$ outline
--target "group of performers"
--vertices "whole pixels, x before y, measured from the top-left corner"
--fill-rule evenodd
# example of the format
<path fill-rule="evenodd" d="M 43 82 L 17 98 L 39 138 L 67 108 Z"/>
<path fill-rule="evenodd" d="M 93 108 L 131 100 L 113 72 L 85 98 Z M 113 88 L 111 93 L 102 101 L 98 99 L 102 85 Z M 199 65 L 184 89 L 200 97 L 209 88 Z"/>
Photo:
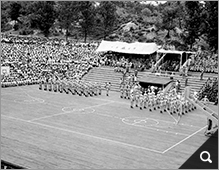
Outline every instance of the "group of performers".
<path fill-rule="evenodd" d="M 111 83 L 110 82 L 106 82 L 104 87 L 99 83 L 94 83 L 86 81 L 73 79 L 74 80 L 65 79 L 59 80 L 61 79 L 46 79 L 48 80 L 44 80 L 40 81 L 39 85 L 39 89 L 42 90 L 58 92 L 63 93 L 64 91 L 67 95 L 68 94 L 70 93 L 74 95 L 76 94 L 80 96 L 84 95 L 84 96 L 88 97 L 89 96 L 94 96 L 101 95 L 104 88 L 106 89 L 106 95 L 109 96 L 109 92 L 111 87 Z"/>
<path fill-rule="evenodd" d="M 130 92 L 133 85 L 128 83 L 123 83 L 125 84 L 121 84 L 120 87 L 120 97 L 126 99 L 130 99 Z"/>
<path fill-rule="evenodd" d="M 56 80 L 48 79 L 50 80 L 42 81 L 39 84 L 39 89 L 41 90 L 45 90 L 57 92 L 63 93 L 64 92 L 68 94 L 70 93 L 74 95 L 76 94 L 80 96 L 84 95 L 84 96 L 88 97 L 89 96 L 94 96 L 101 95 L 101 93 L 102 89 L 100 84 L 98 83 L 93 83 L 85 81 L 77 80 L 69 80 L 65 79 L 61 80 Z"/>
<path fill-rule="evenodd" d="M 191 103 L 187 100 L 185 98 L 184 94 L 180 93 L 181 92 L 176 93 L 176 89 L 172 89 L 171 91 L 164 93 L 163 89 L 153 86 L 149 86 L 149 87 L 145 89 L 140 86 L 139 83 L 136 82 L 132 84 L 127 83 L 120 86 L 121 93 L 120 97 L 123 98 L 130 99 L 130 108 L 139 107 L 142 111 L 143 107 L 145 109 L 149 109 L 149 111 L 158 110 L 162 113 L 164 112 L 168 112 L 171 114 L 177 114 L 181 116 L 181 115 L 189 112 L 196 109 L 196 107 Z"/>

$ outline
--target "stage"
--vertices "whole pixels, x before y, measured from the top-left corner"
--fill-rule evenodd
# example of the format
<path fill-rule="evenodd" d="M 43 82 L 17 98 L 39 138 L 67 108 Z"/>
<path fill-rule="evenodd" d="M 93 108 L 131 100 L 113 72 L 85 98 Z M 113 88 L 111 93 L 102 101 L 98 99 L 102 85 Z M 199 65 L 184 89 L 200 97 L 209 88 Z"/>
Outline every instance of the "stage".
<path fill-rule="evenodd" d="M 151 86 L 155 86 L 165 88 L 169 83 L 173 82 L 173 79 L 171 79 L 168 77 L 163 77 L 159 76 L 153 77 L 149 76 L 145 76 L 141 78 L 139 78 L 139 82 L 141 86 L 147 88 L 145 87 Z"/>

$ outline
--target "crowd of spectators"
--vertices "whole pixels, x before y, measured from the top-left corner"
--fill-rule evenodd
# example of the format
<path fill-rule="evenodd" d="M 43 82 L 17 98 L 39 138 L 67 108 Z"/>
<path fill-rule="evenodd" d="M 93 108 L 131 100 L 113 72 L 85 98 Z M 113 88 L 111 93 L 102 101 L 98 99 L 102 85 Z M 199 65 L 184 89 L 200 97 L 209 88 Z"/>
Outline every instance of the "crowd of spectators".
<path fill-rule="evenodd" d="M 209 54 L 205 52 L 197 52 L 197 53 L 194 57 L 194 59 L 190 66 L 189 71 L 200 72 L 204 70 L 205 73 L 218 73 L 218 55 L 216 54 Z"/>
<path fill-rule="evenodd" d="M 1 57 L 1 66 L 10 66 L 10 75 L 1 75 L 1 82 L 13 82 L 20 81 L 38 83 L 42 76 L 55 74 L 61 77 L 68 77 L 80 79 L 93 67 L 104 65 L 114 67 L 115 71 L 120 71 L 126 74 L 131 69 L 139 71 L 143 71 L 149 69 L 153 70 L 155 62 L 155 55 L 144 56 L 114 53 L 111 52 L 107 53 L 96 53 L 97 43 L 76 43 L 72 41 L 67 42 L 62 39 L 49 39 L 42 37 L 27 37 L 1 34 L 1 46 L 2 50 Z M 198 52 L 190 66 L 190 71 L 217 72 L 218 65 L 217 62 L 217 55 L 207 55 L 204 53 Z M 158 72 L 162 70 L 165 71 L 179 71 L 179 61 L 171 60 L 167 60 L 159 66 Z M 53 74 L 41 74 L 48 72 Z"/>
<path fill-rule="evenodd" d="M 114 53 L 106 53 L 105 56 L 106 57 L 105 64 L 107 66 L 111 66 L 115 68 L 115 71 L 123 71 L 123 69 L 127 69 L 127 66 L 130 69 L 137 69 L 139 71 L 144 71 L 150 69 L 152 66 L 152 64 L 154 61 L 152 56 L 143 57 L 145 56 L 137 57 L 134 55 L 125 55 Z"/>
<path fill-rule="evenodd" d="M 17 82 L 19 81 L 37 83 L 46 75 L 55 75 L 61 78 L 66 77 L 66 76 L 73 79 L 76 78 L 81 79 L 91 68 L 99 66 L 104 63 L 104 59 L 100 55 L 95 52 L 97 46 L 93 44 L 75 43 L 77 44 L 67 43 L 69 44 L 63 43 L 63 40 L 50 40 L 43 38 L 22 37 L 9 35 L 2 35 L 1 50 L 2 48 L 1 57 L 1 66 L 6 66 L 10 67 L 10 75 L 1 75 L 1 82 L 2 84 L 10 82 Z"/>
<path fill-rule="evenodd" d="M 174 60 L 166 60 L 165 62 L 160 65 L 160 69 L 166 71 L 179 71 L 179 69 L 180 61 Z"/>
<path fill-rule="evenodd" d="M 199 93 L 198 97 L 199 95 L 199 100 L 203 99 L 206 95 L 208 99 L 211 102 L 217 103 L 218 101 L 218 78 L 214 77 L 216 78 L 210 79 L 212 78 L 208 78 L 207 80 L 201 89 L 200 89 Z"/>

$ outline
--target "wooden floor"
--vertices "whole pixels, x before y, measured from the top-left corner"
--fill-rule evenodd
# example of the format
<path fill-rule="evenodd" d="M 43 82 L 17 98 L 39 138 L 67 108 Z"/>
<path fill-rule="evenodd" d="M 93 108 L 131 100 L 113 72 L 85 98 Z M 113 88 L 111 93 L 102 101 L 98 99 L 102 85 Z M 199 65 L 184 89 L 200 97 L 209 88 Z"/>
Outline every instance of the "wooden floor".
<path fill-rule="evenodd" d="M 1 159 L 27 168 L 42 169 L 47 168 L 68 169 L 72 168 L 76 169 L 85 168 L 109 168 L 118 169 L 122 168 L 137 169 L 141 168 L 152 169 L 156 168 L 169 169 L 179 168 L 208 138 L 203 135 L 206 124 L 206 118 L 200 109 L 188 114 L 183 116 L 179 124 L 175 124 L 176 115 L 171 116 L 167 113 L 162 114 L 157 111 L 150 112 L 146 109 L 142 110 L 138 108 L 130 109 L 129 100 L 121 99 L 118 92 L 111 92 L 110 96 L 106 96 L 104 91 L 101 96 L 87 97 L 43 91 L 38 90 L 38 86 L 31 86 L 6 88 L 1 90 Z"/>

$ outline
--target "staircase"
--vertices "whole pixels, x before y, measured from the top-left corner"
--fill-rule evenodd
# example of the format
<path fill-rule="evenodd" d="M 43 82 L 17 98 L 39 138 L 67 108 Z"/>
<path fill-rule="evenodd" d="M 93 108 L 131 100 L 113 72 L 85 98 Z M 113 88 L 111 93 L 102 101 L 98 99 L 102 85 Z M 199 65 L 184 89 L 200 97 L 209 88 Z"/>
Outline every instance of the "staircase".
<path fill-rule="evenodd" d="M 188 79 L 187 86 L 190 86 L 192 91 L 197 91 L 197 93 L 200 89 L 205 83 L 207 79 L 200 80 L 200 78 L 198 77 L 189 77 Z M 185 90 L 185 78 L 180 78 L 178 79 L 180 82 L 182 91 L 184 88 Z"/>
<path fill-rule="evenodd" d="M 96 67 L 89 71 L 89 73 L 85 75 L 82 79 L 86 81 L 101 83 L 99 84 L 104 85 L 106 81 L 107 82 L 111 82 L 112 86 L 111 85 L 111 90 L 116 91 L 120 91 L 119 87 L 119 83 L 121 76 L 122 78 L 122 73 L 115 72 L 113 67 Z"/>
<path fill-rule="evenodd" d="M 112 67 L 96 67 L 98 68 L 93 68 L 88 74 L 83 77 L 83 80 L 88 81 L 101 83 L 103 86 L 105 83 L 106 82 L 111 82 L 112 86 L 111 85 L 111 90 L 116 91 L 120 91 L 119 88 L 119 81 L 122 76 L 122 73 L 114 72 L 114 68 Z M 199 91 L 206 81 L 208 77 L 216 77 L 215 74 L 211 74 L 204 76 L 203 80 L 200 80 L 200 77 L 194 73 L 193 72 L 192 76 L 189 76 L 187 85 L 190 86 L 192 91 Z M 145 72 L 139 72 L 138 74 L 138 78 L 151 77 L 155 77 L 159 79 L 159 77 L 152 73 L 148 71 L 143 71 Z M 183 91 L 185 87 L 185 78 L 183 78 L 176 72 L 173 78 L 175 80 L 179 80 L 181 85 L 181 91 Z M 133 70 L 131 70 L 131 74 L 133 74 Z M 169 79 L 169 76 L 165 78 Z"/>

